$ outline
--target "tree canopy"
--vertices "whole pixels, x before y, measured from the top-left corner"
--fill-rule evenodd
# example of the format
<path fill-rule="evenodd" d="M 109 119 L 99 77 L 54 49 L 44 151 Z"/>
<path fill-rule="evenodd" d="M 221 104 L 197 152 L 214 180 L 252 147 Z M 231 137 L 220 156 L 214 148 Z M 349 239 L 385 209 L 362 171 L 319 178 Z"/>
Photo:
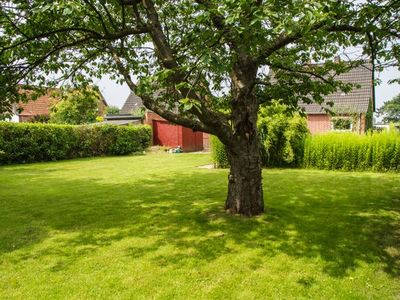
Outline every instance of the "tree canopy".
<path fill-rule="evenodd" d="M 295 109 L 298 102 L 322 102 L 325 95 L 340 89 L 347 92 L 351 87 L 334 79 L 336 75 L 345 72 L 351 67 L 365 63 L 366 59 L 373 62 L 373 69 L 397 64 L 400 57 L 400 21 L 398 0 L 290 0 L 176 0 L 172 1 L 152 0 L 28 0 L 1 1 L 0 55 L 0 109 L 11 109 L 11 103 L 17 101 L 19 83 L 38 87 L 56 85 L 63 81 L 83 86 L 93 78 L 108 74 L 117 81 L 127 83 L 131 90 L 141 97 L 145 106 L 172 122 L 216 135 L 227 147 L 231 168 L 227 208 L 232 211 L 252 215 L 263 210 L 260 163 L 256 123 L 259 104 L 282 98 L 286 105 Z M 334 63 L 331 58 L 347 49 L 358 54 L 350 54 L 351 62 Z M 258 198 L 255 209 L 253 198 Z"/>
<path fill-rule="evenodd" d="M 116 115 L 120 114 L 120 109 L 116 106 L 111 105 L 107 107 L 106 110 L 106 114 L 109 115 Z"/>
<path fill-rule="evenodd" d="M 389 101 L 385 102 L 384 104 L 378 111 L 379 116 L 383 116 L 382 120 L 383 120 L 384 123 L 399 122 L 400 122 L 400 94 L 395 97 Z"/>
<path fill-rule="evenodd" d="M 250 71 L 256 74 L 251 87 L 265 95 L 263 102 L 275 98 L 282 98 L 294 107 L 298 101 L 322 101 L 324 95 L 338 88 L 332 72 L 344 72 L 348 65 L 329 63 L 322 65 L 310 65 L 310 61 L 319 62 L 329 59 L 345 48 L 362 47 L 362 52 L 380 66 L 399 58 L 399 1 L 316 1 L 302 0 L 290 1 L 268 0 L 241 1 L 185 0 L 174 1 L 134 0 L 92 0 L 56 1 L 37 0 L 33 1 L 1 1 L 1 29 L 0 33 L 1 73 L 1 108 L 5 110 L 17 95 L 16 84 L 53 85 L 71 78 L 74 83 L 83 83 L 94 77 L 100 77 L 104 74 L 112 74 L 115 80 L 124 81 L 139 94 L 153 96 L 155 91 L 160 91 L 156 97 L 146 97 L 146 105 L 178 122 L 212 132 L 210 116 L 226 127 L 229 117 L 229 105 L 232 98 L 232 69 L 240 56 L 246 57 L 254 65 Z M 268 74 L 269 67 L 275 71 L 277 83 L 272 84 Z M 167 109 L 179 105 L 180 115 L 174 115 Z M 325 78 L 317 82 L 311 78 Z M 353 65 L 363 61 L 353 60 Z"/>
<path fill-rule="evenodd" d="M 101 97 L 98 91 L 92 88 L 85 88 L 87 89 L 59 91 L 54 95 L 56 99 L 53 102 L 50 108 L 50 122 L 62 124 L 72 124 L 77 125 L 81 124 L 94 123 L 99 115 L 99 102 L 101 101 Z"/>

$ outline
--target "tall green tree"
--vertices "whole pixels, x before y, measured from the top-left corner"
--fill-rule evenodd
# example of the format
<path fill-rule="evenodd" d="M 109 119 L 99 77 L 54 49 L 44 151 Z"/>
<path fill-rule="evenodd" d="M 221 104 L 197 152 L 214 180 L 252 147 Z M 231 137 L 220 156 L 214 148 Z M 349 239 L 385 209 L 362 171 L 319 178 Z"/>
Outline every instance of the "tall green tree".
<path fill-rule="evenodd" d="M 98 109 L 101 98 L 100 94 L 95 90 L 91 88 L 81 89 L 82 90 L 74 89 L 60 92 L 55 95 L 56 100 L 53 103 L 50 108 L 50 122 L 62 124 L 72 124 L 76 125 L 81 124 L 94 123 L 99 115 Z"/>
<path fill-rule="evenodd" d="M 109 106 L 106 109 L 106 114 L 109 115 L 119 115 L 120 113 L 120 109 L 116 106 L 111 106 L 113 105 Z"/>
<path fill-rule="evenodd" d="M 309 64 L 331 59 L 340 51 L 347 48 L 358 48 L 379 67 L 381 63 L 389 64 L 399 57 L 399 0 L 370 0 L 366 1 L 338 0 L 154 0 L 29 0 L 1 1 L 0 51 L 1 55 L 1 107 L 8 109 L 16 97 L 19 83 L 38 86 L 54 84 L 70 78 L 75 84 L 87 84 L 88 79 L 108 74 L 117 81 L 125 81 L 132 91 L 142 97 L 145 106 L 172 122 L 216 135 L 226 146 L 230 166 L 228 194 L 224 207 L 231 212 L 249 216 L 262 213 L 264 209 L 257 123 L 257 113 L 260 103 L 282 98 L 289 107 L 296 108 L 298 101 L 322 102 L 325 95 L 339 89 L 347 91 L 352 87 L 335 80 L 334 76 L 364 62 L 363 58 L 350 64 L 342 63 Z M 275 73 L 273 80 L 268 74 L 271 68 Z"/>
<path fill-rule="evenodd" d="M 382 107 L 378 109 L 378 114 L 379 116 L 383 116 L 382 120 L 386 123 L 396 122 L 394 123 L 400 122 L 400 94 L 399 94 L 391 100 L 384 103 Z"/>

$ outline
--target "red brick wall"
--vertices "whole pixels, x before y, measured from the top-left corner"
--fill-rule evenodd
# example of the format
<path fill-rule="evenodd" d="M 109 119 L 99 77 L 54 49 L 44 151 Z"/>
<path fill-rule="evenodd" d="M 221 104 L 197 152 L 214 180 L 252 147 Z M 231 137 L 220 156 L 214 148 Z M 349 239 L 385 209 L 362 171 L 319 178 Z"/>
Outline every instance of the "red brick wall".
<path fill-rule="evenodd" d="M 153 145 L 161 145 L 170 147 L 174 147 L 181 146 L 184 151 L 188 152 L 195 151 L 199 151 L 204 149 L 203 142 L 203 132 L 194 132 L 192 129 L 177 125 L 173 125 L 155 113 L 153 112 L 146 112 L 144 123 L 153 127 Z"/>
<path fill-rule="evenodd" d="M 313 134 L 326 132 L 332 130 L 330 117 L 328 115 L 322 114 L 311 114 L 307 116 L 308 126 L 309 129 L 312 135 Z M 357 120 L 353 125 L 353 132 L 361 133 L 365 133 L 366 129 L 366 118 L 365 114 L 361 114 L 361 119 L 359 115 L 358 117 L 357 115 Z"/>
<path fill-rule="evenodd" d="M 320 133 L 330 131 L 331 129 L 331 123 L 330 118 L 328 115 L 324 114 L 311 114 L 307 116 L 308 127 L 312 135 L 313 134 Z"/>
<path fill-rule="evenodd" d="M 364 114 L 361 114 L 360 121 L 361 122 L 360 129 L 360 133 L 365 133 L 366 131 L 366 114 L 362 113 Z"/>
<path fill-rule="evenodd" d="M 203 133 L 198 131 L 194 132 L 192 129 L 180 126 L 182 130 L 182 147 L 184 151 L 190 152 L 195 151 L 199 151 L 203 150 Z"/>
<path fill-rule="evenodd" d="M 27 122 L 31 120 L 34 116 L 35 115 L 20 115 L 18 116 L 19 118 L 19 122 Z"/>
<path fill-rule="evenodd" d="M 153 120 L 152 124 L 153 132 L 153 145 L 160 145 L 170 147 L 174 147 L 181 146 L 183 149 L 182 134 L 182 126 L 174 125 L 164 120 L 163 121 L 159 120 Z"/>
<path fill-rule="evenodd" d="M 148 112 L 150 111 L 146 112 L 145 117 L 144 124 L 146 124 L 152 126 L 153 126 L 153 120 L 165 121 L 165 119 L 164 119 L 157 114 L 153 112 Z"/>
<path fill-rule="evenodd" d="M 206 151 L 210 151 L 210 143 L 209 136 L 211 136 L 207 133 L 203 133 L 203 150 Z"/>

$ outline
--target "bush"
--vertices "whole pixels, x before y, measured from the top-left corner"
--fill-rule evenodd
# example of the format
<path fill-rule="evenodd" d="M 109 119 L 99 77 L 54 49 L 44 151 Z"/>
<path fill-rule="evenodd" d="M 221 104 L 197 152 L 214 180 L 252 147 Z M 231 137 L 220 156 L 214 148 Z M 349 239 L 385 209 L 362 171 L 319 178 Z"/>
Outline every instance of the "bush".
<path fill-rule="evenodd" d="M 97 87 L 88 87 L 90 88 L 77 90 L 75 89 L 60 90 L 51 96 L 55 98 L 50 108 L 50 123 L 63 124 L 72 124 L 76 125 L 83 124 L 87 124 L 96 122 L 96 118 L 99 114 L 99 103 L 102 101 L 101 96 Z"/>
<path fill-rule="evenodd" d="M 48 115 L 42 114 L 43 115 L 39 114 L 38 115 L 34 115 L 28 122 L 33 123 L 48 123 L 50 119 L 50 117 Z"/>
<path fill-rule="evenodd" d="M 150 145 L 151 137 L 151 128 L 148 126 L 126 126 L 104 125 L 80 126 L 31 123 L 16 123 L 0 122 L 0 164 L 21 163 L 67 159 L 79 157 L 86 157 L 104 155 L 124 155 L 145 150 Z"/>
<path fill-rule="evenodd" d="M 270 106 L 262 107 L 259 112 L 257 125 L 259 133 L 262 163 L 264 167 L 297 167 L 301 166 L 304 153 L 304 147 L 306 138 L 309 133 L 306 120 L 297 113 L 291 115 L 286 106 L 274 100 Z M 211 137 L 211 150 L 213 162 L 215 166 L 220 168 L 229 167 L 224 145 L 215 137 Z"/>
<path fill-rule="evenodd" d="M 297 113 L 291 114 L 288 110 L 287 106 L 282 104 L 277 101 L 273 101 L 269 106 L 262 107 L 259 112 L 257 124 L 260 138 L 261 146 L 262 162 L 263 166 L 272 167 L 297 167 L 301 165 L 304 152 L 304 146 L 306 138 L 309 133 L 306 119 L 302 117 Z"/>
<path fill-rule="evenodd" d="M 213 163 L 215 168 L 225 168 L 229 167 L 229 164 L 225 148 L 225 146 L 216 136 L 212 136 L 210 137 L 211 145 L 211 154 Z"/>
<path fill-rule="evenodd" d="M 335 132 L 311 136 L 307 138 L 304 158 L 304 167 L 335 170 L 358 171 L 368 170 L 377 171 L 400 171 L 400 133 L 394 129 L 390 131 L 376 132 L 371 132 L 365 135 L 361 135 L 354 133 L 339 133 Z"/>

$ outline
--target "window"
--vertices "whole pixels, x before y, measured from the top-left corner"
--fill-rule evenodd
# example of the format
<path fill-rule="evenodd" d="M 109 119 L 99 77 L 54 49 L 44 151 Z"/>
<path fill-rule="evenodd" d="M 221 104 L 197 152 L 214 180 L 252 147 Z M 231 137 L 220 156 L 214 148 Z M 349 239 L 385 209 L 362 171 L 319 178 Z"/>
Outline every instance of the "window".
<path fill-rule="evenodd" d="M 344 131 L 351 131 L 353 126 L 352 121 L 350 118 L 342 117 L 338 117 L 340 118 L 333 118 L 332 121 L 332 128 L 333 130 Z"/>

